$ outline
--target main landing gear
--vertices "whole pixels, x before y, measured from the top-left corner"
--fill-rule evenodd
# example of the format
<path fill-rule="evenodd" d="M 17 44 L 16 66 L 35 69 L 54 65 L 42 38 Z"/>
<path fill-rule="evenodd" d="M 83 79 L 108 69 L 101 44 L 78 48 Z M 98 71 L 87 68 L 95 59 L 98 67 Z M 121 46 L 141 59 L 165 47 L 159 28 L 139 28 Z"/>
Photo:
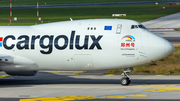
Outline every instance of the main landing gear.
<path fill-rule="evenodd" d="M 129 73 L 132 69 L 133 71 L 133 68 L 125 68 L 124 71 L 124 73 L 120 74 L 123 76 L 120 81 L 121 85 L 126 86 L 130 84 L 131 83 L 131 79 L 129 75 Z"/>

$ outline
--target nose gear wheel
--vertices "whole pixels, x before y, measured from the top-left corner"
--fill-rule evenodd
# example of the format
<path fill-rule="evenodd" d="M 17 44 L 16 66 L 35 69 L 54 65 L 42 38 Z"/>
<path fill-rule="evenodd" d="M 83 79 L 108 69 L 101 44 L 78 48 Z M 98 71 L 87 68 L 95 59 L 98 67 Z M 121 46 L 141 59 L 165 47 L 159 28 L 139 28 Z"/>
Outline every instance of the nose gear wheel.
<path fill-rule="evenodd" d="M 123 76 L 120 81 L 121 85 L 126 86 L 130 84 L 131 82 L 131 77 L 129 76 L 129 72 L 133 69 L 131 68 L 125 68 L 124 71 L 124 73 L 122 73 L 122 77 Z"/>

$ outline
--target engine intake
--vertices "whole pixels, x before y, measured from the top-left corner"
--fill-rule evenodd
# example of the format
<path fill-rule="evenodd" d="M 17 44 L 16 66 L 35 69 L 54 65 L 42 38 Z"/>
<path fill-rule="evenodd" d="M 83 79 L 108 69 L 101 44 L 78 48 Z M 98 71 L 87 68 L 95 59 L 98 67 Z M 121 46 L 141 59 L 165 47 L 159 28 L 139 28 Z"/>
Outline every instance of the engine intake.
<path fill-rule="evenodd" d="M 5 71 L 7 75 L 8 74 L 14 76 L 35 76 L 36 75 L 38 71 Z"/>

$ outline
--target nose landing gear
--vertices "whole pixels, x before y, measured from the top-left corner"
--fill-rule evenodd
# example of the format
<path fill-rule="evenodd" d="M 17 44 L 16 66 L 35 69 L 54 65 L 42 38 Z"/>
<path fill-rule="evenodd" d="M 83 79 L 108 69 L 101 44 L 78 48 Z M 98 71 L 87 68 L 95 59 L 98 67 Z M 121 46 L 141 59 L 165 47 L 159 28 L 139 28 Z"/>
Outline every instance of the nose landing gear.
<path fill-rule="evenodd" d="M 125 68 L 124 71 L 124 73 L 120 74 L 123 76 L 120 81 L 121 85 L 126 86 L 130 84 L 131 82 L 131 77 L 129 76 L 129 72 L 134 68 Z"/>

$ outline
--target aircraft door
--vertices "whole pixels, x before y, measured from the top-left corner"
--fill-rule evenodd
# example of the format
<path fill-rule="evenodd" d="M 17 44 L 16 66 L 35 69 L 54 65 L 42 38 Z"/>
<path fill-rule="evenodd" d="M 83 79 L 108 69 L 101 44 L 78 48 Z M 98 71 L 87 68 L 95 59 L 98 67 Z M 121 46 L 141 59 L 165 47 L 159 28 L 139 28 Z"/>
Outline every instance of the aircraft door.
<path fill-rule="evenodd" d="M 117 25 L 116 34 L 121 34 L 122 25 L 120 24 Z"/>
<path fill-rule="evenodd" d="M 127 63 L 127 60 L 131 66 L 132 63 L 134 65 L 138 61 L 145 57 L 145 55 L 142 43 L 141 30 L 138 29 L 138 25 L 137 28 L 128 30 L 127 32 L 123 32 L 123 34 L 120 39 L 120 61 L 123 62 L 124 60 L 124 63 Z M 126 34 L 127 33 L 129 34 Z"/>

